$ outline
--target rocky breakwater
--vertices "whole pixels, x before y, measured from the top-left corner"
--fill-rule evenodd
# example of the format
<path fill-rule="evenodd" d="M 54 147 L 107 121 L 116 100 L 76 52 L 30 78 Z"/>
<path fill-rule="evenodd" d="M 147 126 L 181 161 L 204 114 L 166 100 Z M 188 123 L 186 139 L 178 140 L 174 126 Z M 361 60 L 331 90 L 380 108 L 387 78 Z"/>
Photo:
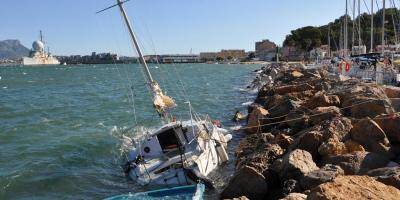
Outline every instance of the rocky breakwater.
<path fill-rule="evenodd" d="M 246 135 L 236 150 L 236 169 L 235 173 L 221 194 L 221 199 L 245 198 L 256 199 L 400 199 L 400 117 L 393 106 L 390 97 L 397 97 L 400 93 L 396 88 L 386 88 L 377 85 L 364 83 L 358 80 L 331 74 L 322 69 L 305 69 L 302 65 L 272 64 L 263 67 L 254 84 L 261 84 L 256 100 L 248 109 L 248 124 L 244 128 Z"/>

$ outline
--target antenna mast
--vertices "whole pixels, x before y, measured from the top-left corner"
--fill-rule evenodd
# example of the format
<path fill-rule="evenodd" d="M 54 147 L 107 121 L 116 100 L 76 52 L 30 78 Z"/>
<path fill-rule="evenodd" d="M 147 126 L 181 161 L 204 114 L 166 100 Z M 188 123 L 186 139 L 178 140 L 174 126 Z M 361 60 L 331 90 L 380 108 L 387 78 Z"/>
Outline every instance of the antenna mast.
<path fill-rule="evenodd" d="M 40 41 L 43 42 L 43 39 L 42 30 L 40 30 Z"/>

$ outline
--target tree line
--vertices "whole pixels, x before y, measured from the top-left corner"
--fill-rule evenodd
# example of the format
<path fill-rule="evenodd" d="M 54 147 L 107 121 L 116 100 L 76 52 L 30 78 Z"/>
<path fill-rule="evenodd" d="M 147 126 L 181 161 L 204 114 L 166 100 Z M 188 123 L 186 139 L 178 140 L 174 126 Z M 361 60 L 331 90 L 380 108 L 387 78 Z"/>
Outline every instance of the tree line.
<path fill-rule="evenodd" d="M 296 47 L 304 51 L 309 51 L 315 48 L 328 43 L 328 34 L 330 29 L 330 41 L 332 50 L 339 50 L 343 43 L 344 28 L 343 27 L 345 17 L 348 17 L 348 48 L 351 48 L 352 43 L 353 21 L 349 15 L 344 15 L 325 25 L 319 27 L 309 26 L 303 27 L 292 31 L 285 39 L 283 45 Z M 396 8 L 385 9 L 385 38 L 386 44 L 394 44 L 398 43 L 399 32 L 400 14 L 399 10 Z M 371 15 L 367 13 L 363 13 L 354 20 L 356 26 L 355 27 L 354 45 L 358 45 L 358 19 L 360 18 L 361 45 L 366 45 L 368 50 L 370 48 L 371 20 Z M 381 9 L 374 14 L 374 48 L 381 43 L 383 9 Z"/>

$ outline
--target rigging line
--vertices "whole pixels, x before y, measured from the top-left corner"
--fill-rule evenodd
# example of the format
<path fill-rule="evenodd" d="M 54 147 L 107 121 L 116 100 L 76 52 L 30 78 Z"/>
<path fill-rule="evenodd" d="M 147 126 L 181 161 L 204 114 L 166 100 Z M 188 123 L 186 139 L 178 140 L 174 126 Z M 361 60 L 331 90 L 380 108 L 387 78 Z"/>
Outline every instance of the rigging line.
<path fill-rule="evenodd" d="M 150 38 L 150 42 L 151 46 L 152 47 L 155 54 L 155 55 L 159 55 L 158 54 L 156 50 L 155 44 L 151 34 L 148 28 L 146 23 L 144 23 L 144 25 L 147 31 Z M 174 77 L 169 74 L 167 69 L 163 68 L 166 66 L 162 64 L 161 64 L 157 58 L 156 60 L 157 64 L 160 66 L 160 70 L 163 72 L 159 74 L 162 80 L 163 79 L 163 75 L 165 71 L 167 75 L 169 77 Z M 183 95 L 182 96 L 181 99 L 184 100 L 185 98 L 183 92 L 178 89 L 179 87 L 177 83 L 175 81 L 174 83 L 176 87 L 175 92 L 177 94 L 178 98 L 180 98 L 179 95 Z M 167 82 L 165 81 L 164 81 L 165 83 Z M 181 91 L 181 94 L 180 93 Z"/>
<path fill-rule="evenodd" d="M 164 66 L 163 64 L 162 67 L 158 60 L 157 58 L 156 60 L 157 62 L 160 66 L 160 70 L 161 68 L 163 72 L 164 71 L 166 72 L 167 76 L 172 77 L 174 76 L 169 75 L 168 70 L 166 70 L 163 68 Z M 176 86 L 177 89 L 175 90 L 176 94 L 179 97 L 177 98 L 181 98 L 179 96 L 180 94 L 178 89 L 179 87 L 176 82 L 174 82 Z M 152 41 L 153 41 L 150 33 L 147 28 L 145 21 L 144 23 L 145 26 L 144 26 L 147 30 L 149 34 L 151 42 Z M 154 42 L 150 43 L 153 45 L 153 49 L 157 56 L 157 53 L 155 47 Z M 163 74 L 164 73 L 159 73 L 161 79 L 164 79 Z M 139 41 L 141 44 L 139 45 L 143 46 L 143 49 L 146 50 L 146 49 L 142 43 L 143 42 Z M 182 95 L 182 99 L 185 99 L 183 93 Z M 166 83 L 167 83 L 167 81 L 163 81 Z M 164 85 L 167 86 L 167 84 Z M 139 35 L 140 37 L 140 34 Z"/>
<path fill-rule="evenodd" d="M 269 123 L 256 126 L 249 126 L 241 128 L 238 130 L 243 129 L 258 128 L 271 125 L 275 125 L 287 122 L 296 121 L 304 119 L 304 117 L 301 117 L 292 119 L 286 120 L 284 120 L 276 122 Z M 345 109 L 349 108 L 366 103 L 368 103 L 367 101 L 365 102 L 349 106 L 346 108 L 339 108 L 341 109 Z M 316 114 L 310 115 L 307 117 L 312 117 L 321 115 L 325 115 L 327 113 L 318 113 Z M 376 99 L 372 99 L 374 100 L 368 100 L 371 101 L 376 101 Z M 257 118 L 260 119 L 264 119 L 262 118 Z"/>
<path fill-rule="evenodd" d="M 137 124 L 137 119 L 135 105 L 134 101 L 134 97 L 132 89 L 127 89 L 130 88 L 128 84 L 123 84 L 125 83 L 124 79 L 121 74 L 121 73 L 116 65 L 116 62 L 114 58 L 113 59 L 113 64 L 114 68 L 116 68 L 118 72 L 118 74 L 121 80 L 121 83 L 120 83 L 127 91 L 131 91 L 131 99 L 129 95 L 127 95 L 128 99 L 132 104 L 133 112 L 134 122 L 136 126 Z M 102 20 L 96 20 L 97 23 L 99 23 L 100 29 L 103 33 L 103 34 L 105 33 L 104 29 L 103 22 Z M 117 42 L 118 42 L 115 38 L 113 39 Z M 114 45 L 116 44 L 115 42 Z"/>
<path fill-rule="evenodd" d="M 149 84 L 145 84 L 148 89 L 147 90 L 147 91 L 149 95 L 150 99 L 152 99 L 152 94 L 150 90 L 150 86 Z M 145 78 L 146 76 L 143 68 L 140 67 L 140 72 L 142 73 L 142 77 L 145 79 L 143 80 L 147 79 Z M 138 42 L 141 48 L 145 51 L 146 51 L 146 49 L 143 45 L 141 41 L 142 40 L 138 40 Z M 153 116 L 157 116 L 158 115 L 154 112 L 151 112 Z M 127 32 L 125 33 L 128 33 L 128 29 L 126 26 L 125 29 L 123 29 Z M 160 122 L 164 122 L 163 121 L 162 119 L 157 117 L 160 121 Z M 120 15 L 123 19 L 123 14 L 121 13 L 120 14 Z M 138 64 L 140 64 L 140 60 L 138 58 Z M 138 38 L 140 37 L 138 34 Z M 134 23 L 132 22 L 131 22 L 132 24 Z M 129 39 L 132 40 L 132 38 Z M 124 34 L 127 35 L 129 34 Z"/>
<path fill-rule="evenodd" d="M 133 79 L 130 79 L 128 75 L 128 73 L 126 67 L 123 67 L 125 73 L 124 73 L 126 77 L 124 78 L 129 82 L 125 84 L 124 84 L 126 88 L 130 95 L 131 96 L 127 95 L 127 96 L 129 100 L 132 104 L 133 113 L 134 121 L 134 125 L 137 126 L 138 124 L 135 104 L 134 83 Z M 113 64 L 115 69 L 117 69 L 118 75 L 123 79 L 121 72 L 118 67 L 114 58 L 113 59 Z M 115 41 L 114 45 L 116 45 L 118 49 L 120 49 L 119 46 L 120 46 L 118 41 L 114 36 L 114 41 Z"/>
<path fill-rule="evenodd" d="M 367 7 L 367 2 L 366 4 L 365 0 L 363 0 L 363 2 L 369 14 L 371 14 L 371 12 L 368 6 Z"/>

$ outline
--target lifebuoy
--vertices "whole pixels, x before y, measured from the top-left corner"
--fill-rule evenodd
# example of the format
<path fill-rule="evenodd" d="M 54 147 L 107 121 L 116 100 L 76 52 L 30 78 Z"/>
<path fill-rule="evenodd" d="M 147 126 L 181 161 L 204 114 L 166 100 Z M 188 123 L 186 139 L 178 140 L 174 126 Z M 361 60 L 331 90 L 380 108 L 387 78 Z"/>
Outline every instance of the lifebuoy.
<path fill-rule="evenodd" d="M 350 71 L 350 68 L 351 66 L 349 62 L 346 62 L 345 68 L 346 72 Z"/>

